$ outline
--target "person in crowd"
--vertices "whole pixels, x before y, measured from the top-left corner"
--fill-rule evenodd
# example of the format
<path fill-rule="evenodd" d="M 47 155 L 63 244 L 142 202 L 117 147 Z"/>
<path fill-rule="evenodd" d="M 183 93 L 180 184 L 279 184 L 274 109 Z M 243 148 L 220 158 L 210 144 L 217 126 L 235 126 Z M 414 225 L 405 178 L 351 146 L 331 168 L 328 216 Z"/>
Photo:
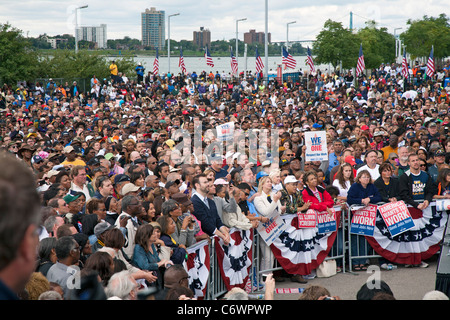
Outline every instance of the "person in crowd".
<path fill-rule="evenodd" d="M 173 263 L 172 261 L 168 260 L 161 260 L 159 257 L 156 245 L 155 244 L 157 239 L 154 231 L 154 227 L 150 224 L 140 225 L 136 233 L 136 237 L 135 241 L 136 243 L 132 260 L 132 264 L 141 269 L 141 270 L 145 270 L 152 271 L 157 278 L 157 280 L 154 284 L 160 289 L 162 289 L 163 283 L 164 268 Z"/>
<path fill-rule="evenodd" d="M 429 174 L 421 169 L 418 154 L 410 154 L 408 158 L 408 162 L 410 169 L 403 174 L 399 179 L 399 190 L 400 198 L 407 204 L 424 211 L 429 205 L 437 191 L 436 185 L 431 178 Z"/>
<path fill-rule="evenodd" d="M 309 207 L 311 209 L 319 211 L 326 211 L 330 214 L 332 213 L 331 209 L 334 205 L 334 201 L 329 193 L 322 187 L 318 185 L 318 179 L 317 175 L 315 171 L 307 171 L 303 177 L 303 182 L 304 180 L 306 186 L 302 193 L 304 201 L 311 203 Z"/>
<path fill-rule="evenodd" d="M 340 167 L 332 184 L 334 186 L 338 188 L 339 192 L 338 197 L 337 195 L 338 200 L 345 202 L 347 201 L 347 197 L 348 191 L 353 183 L 355 178 L 354 173 L 353 166 L 349 163 L 345 163 L 340 166 Z"/>
<path fill-rule="evenodd" d="M 176 230 L 175 221 L 168 215 L 162 215 L 155 221 L 160 225 L 161 229 L 161 234 L 160 238 L 164 243 L 165 246 L 171 249 L 170 258 L 171 261 L 176 264 L 181 264 L 186 261 L 186 247 L 183 245 L 176 242 L 173 236 Z"/>
<path fill-rule="evenodd" d="M 271 178 L 268 176 L 264 176 L 259 179 L 258 190 L 259 195 L 255 197 L 254 201 L 255 207 L 259 215 L 259 220 L 262 225 L 268 225 L 280 215 L 284 213 L 286 207 L 282 205 L 280 200 L 282 195 L 281 191 L 274 192 Z M 269 246 L 263 241 L 260 242 L 261 253 L 260 270 L 269 270 L 271 269 L 275 258 Z M 300 275 L 298 280 L 305 281 L 301 277 Z M 260 275 L 264 277 L 264 274 Z"/>
<path fill-rule="evenodd" d="M 347 202 L 349 206 L 357 205 L 358 206 L 366 206 L 370 204 L 376 204 L 382 201 L 382 197 L 373 183 L 370 172 L 367 170 L 360 170 L 354 182 L 348 191 Z M 362 256 L 367 255 L 368 245 L 365 239 L 366 238 L 358 239 L 355 234 L 351 234 L 352 239 L 351 243 L 352 245 L 351 250 L 353 255 L 358 256 Z M 358 271 L 367 270 L 366 259 L 362 258 L 352 259 L 352 270 Z"/>
<path fill-rule="evenodd" d="M 77 265 L 80 258 L 80 247 L 79 245 L 72 236 L 65 236 L 58 239 L 55 246 L 55 250 L 57 261 L 54 265 L 51 266 L 47 273 L 47 279 L 51 282 L 56 282 L 62 287 L 65 296 L 68 294 L 69 290 L 74 288 L 75 284 L 73 282 L 77 273 L 79 273 L 80 269 Z"/>
<path fill-rule="evenodd" d="M 194 191 L 191 199 L 194 209 L 193 215 L 201 222 L 201 227 L 204 232 L 210 236 L 216 235 L 222 239 L 226 245 L 230 240 L 229 230 L 222 222 L 217 212 L 217 208 L 214 201 L 207 196 L 209 191 L 209 185 L 214 182 L 208 180 L 205 174 L 195 175 L 193 181 Z"/>
<path fill-rule="evenodd" d="M 40 200 L 39 195 L 35 187 L 37 182 L 35 177 L 28 169 L 25 163 L 7 153 L 3 152 L 0 155 L 0 165 L 2 168 L 0 175 L 0 182 L 1 186 L 0 193 L 3 200 L 1 201 L 2 213 L 0 220 L 0 253 L 1 257 L 0 272 L 0 300 L 17 300 L 19 292 L 23 290 L 25 285 L 36 268 L 37 249 L 39 242 L 37 235 L 39 235 L 38 228 L 40 225 Z"/>
<path fill-rule="evenodd" d="M 382 199 L 382 202 L 395 202 L 400 200 L 399 195 L 399 191 L 398 178 L 393 176 L 394 171 L 392 167 L 389 163 L 383 163 L 379 168 L 380 173 L 380 177 L 376 180 L 374 182 L 375 187 L 377 188 L 380 195 Z"/>

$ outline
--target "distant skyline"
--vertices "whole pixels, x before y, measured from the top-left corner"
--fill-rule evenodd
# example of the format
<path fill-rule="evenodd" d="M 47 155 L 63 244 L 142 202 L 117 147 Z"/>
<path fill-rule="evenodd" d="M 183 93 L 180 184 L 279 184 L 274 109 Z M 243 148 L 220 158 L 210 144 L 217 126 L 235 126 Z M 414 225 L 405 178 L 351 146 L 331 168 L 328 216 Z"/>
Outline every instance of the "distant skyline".
<path fill-rule="evenodd" d="M 204 26 L 211 31 L 211 41 L 235 39 L 236 33 L 236 19 L 248 18 L 239 22 L 239 39 L 243 42 L 243 34 L 251 29 L 261 32 L 265 32 L 265 0 L 256 0 L 219 2 L 202 0 L 191 2 L 179 0 L 166 0 L 144 1 L 130 0 L 125 2 L 116 0 L 103 1 L 29 0 L 20 0 L 14 1 L 0 0 L 0 21 L 22 30 L 25 36 L 35 37 L 45 33 L 49 36 L 55 36 L 59 34 L 74 34 L 74 7 L 89 5 L 86 9 L 79 10 L 79 26 L 97 26 L 107 24 L 107 39 L 121 39 L 126 36 L 141 40 L 141 12 L 152 7 L 166 12 L 166 31 L 167 29 L 167 16 L 176 13 L 181 15 L 171 18 L 171 40 L 193 40 L 193 32 Z M 350 11 L 353 11 L 353 27 L 357 29 L 364 27 L 367 20 L 375 20 L 379 27 L 386 27 L 393 34 L 395 28 L 403 28 L 396 30 L 396 34 L 407 31 L 407 19 L 415 20 L 422 19 L 424 15 L 435 17 L 442 13 L 448 14 L 448 1 L 432 0 L 382 0 L 377 2 L 362 0 L 324 0 L 317 6 L 310 2 L 289 0 L 280 2 L 269 1 L 269 31 L 273 42 L 286 41 L 286 23 L 296 21 L 296 23 L 289 25 L 289 41 L 313 40 L 322 29 L 325 21 L 329 19 L 340 22 L 347 28 L 350 23 Z"/>

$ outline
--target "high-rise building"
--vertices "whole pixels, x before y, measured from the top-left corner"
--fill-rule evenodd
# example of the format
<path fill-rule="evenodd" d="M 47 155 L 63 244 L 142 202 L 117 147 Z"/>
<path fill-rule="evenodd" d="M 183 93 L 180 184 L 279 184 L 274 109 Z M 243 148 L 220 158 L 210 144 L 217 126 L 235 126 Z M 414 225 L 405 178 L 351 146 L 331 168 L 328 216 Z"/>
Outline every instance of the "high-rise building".
<path fill-rule="evenodd" d="M 194 31 L 193 34 L 193 41 L 194 45 L 198 46 L 199 48 L 203 48 L 207 46 L 209 47 L 211 42 L 211 33 L 209 29 L 205 29 L 204 27 L 200 27 L 200 31 Z"/>
<path fill-rule="evenodd" d="M 248 32 L 244 33 L 244 41 L 246 44 L 250 44 L 257 43 L 264 44 L 265 40 L 265 33 L 263 32 L 257 32 L 253 29 L 252 29 Z M 270 45 L 271 41 L 271 35 L 272 34 L 268 33 L 268 42 Z"/>
<path fill-rule="evenodd" d="M 96 47 L 100 49 L 107 49 L 107 24 L 102 24 L 99 26 L 84 26 L 76 28 L 76 40 L 79 41 L 83 40 L 92 42 L 96 43 Z"/>
<path fill-rule="evenodd" d="M 165 11 L 158 11 L 153 7 L 150 8 L 141 13 L 142 40 L 142 45 L 151 47 L 153 49 L 163 49 L 165 46 Z"/>

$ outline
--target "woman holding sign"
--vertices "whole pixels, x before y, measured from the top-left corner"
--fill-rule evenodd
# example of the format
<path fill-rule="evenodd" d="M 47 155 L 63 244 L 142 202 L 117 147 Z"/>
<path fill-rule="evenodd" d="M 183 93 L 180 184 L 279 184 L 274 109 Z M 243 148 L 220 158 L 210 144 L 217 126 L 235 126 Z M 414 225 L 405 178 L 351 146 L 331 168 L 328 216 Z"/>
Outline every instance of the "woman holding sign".
<path fill-rule="evenodd" d="M 272 181 L 269 176 L 265 176 L 260 179 L 258 186 L 258 193 L 259 195 L 254 198 L 254 205 L 259 215 L 259 220 L 262 224 L 270 222 L 271 218 L 275 217 L 282 214 L 285 210 L 280 201 L 281 197 L 281 191 L 276 192 L 272 191 Z M 260 271 L 269 270 L 273 268 L 274 256 L 270 247 L 264 241 L 260 241 L 261 250 L 262 256 L 260 266 Z M 269 274 L 272 271 L 268 271 Z"/>
<path fill-rule="evenodd" d="M 347 195 L 347 203 L 350 205 L 361 205 L 366 206 L 370 203 L 375 204 L 382 201 L 382 198 L 378 190 L 372 182 L 371 173 L 367 170 L 361 170 L 357 175 L 355 181 L 350 188 Z"/>
<path fill-rule="evenodd" d="M 378 190 L 372 182 L 370 172 L 367 170 L 363 170 L 358 173 L 354 183 L 349 189 L 347 197 L 347 202 L 349 206 L 354 205 L 359 205 L 366 206 L 369 204 L 375 204 L 382 201 L 382 199 Z M 352 234 L 351 237 L 351 251 L 353 256 L 366 256 L 368 244 L 365 238 Z M 368 269 L 365 265 L 366 259 L 362 258 L 363 259 L 352 259 L 352 270 L 359 271 Z"/>

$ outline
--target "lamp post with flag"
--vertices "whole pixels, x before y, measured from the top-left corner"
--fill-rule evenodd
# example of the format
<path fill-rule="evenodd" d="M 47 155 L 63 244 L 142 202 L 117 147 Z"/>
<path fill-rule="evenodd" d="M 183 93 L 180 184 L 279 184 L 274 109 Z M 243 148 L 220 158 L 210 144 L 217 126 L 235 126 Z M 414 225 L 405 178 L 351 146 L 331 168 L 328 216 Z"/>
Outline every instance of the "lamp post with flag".
<path fill-rule="evenodd" d="M 406 57 L 406 50 L 405 50 L 403 55 L 402 66 L 402 74 L 404 78 L 403 85 L 404 93 L 406 89 L 406 85 L 408 78 L 409 74 L 408 63 Z"/>
<path fill-rule="evenodd" d="M 435 72 L 434 55 L 434 46 L 432 46 L 430 54 L 428 59 L 426 71 L 426 75 L 430 78 L 432 78 L 433 77 Z"/>

